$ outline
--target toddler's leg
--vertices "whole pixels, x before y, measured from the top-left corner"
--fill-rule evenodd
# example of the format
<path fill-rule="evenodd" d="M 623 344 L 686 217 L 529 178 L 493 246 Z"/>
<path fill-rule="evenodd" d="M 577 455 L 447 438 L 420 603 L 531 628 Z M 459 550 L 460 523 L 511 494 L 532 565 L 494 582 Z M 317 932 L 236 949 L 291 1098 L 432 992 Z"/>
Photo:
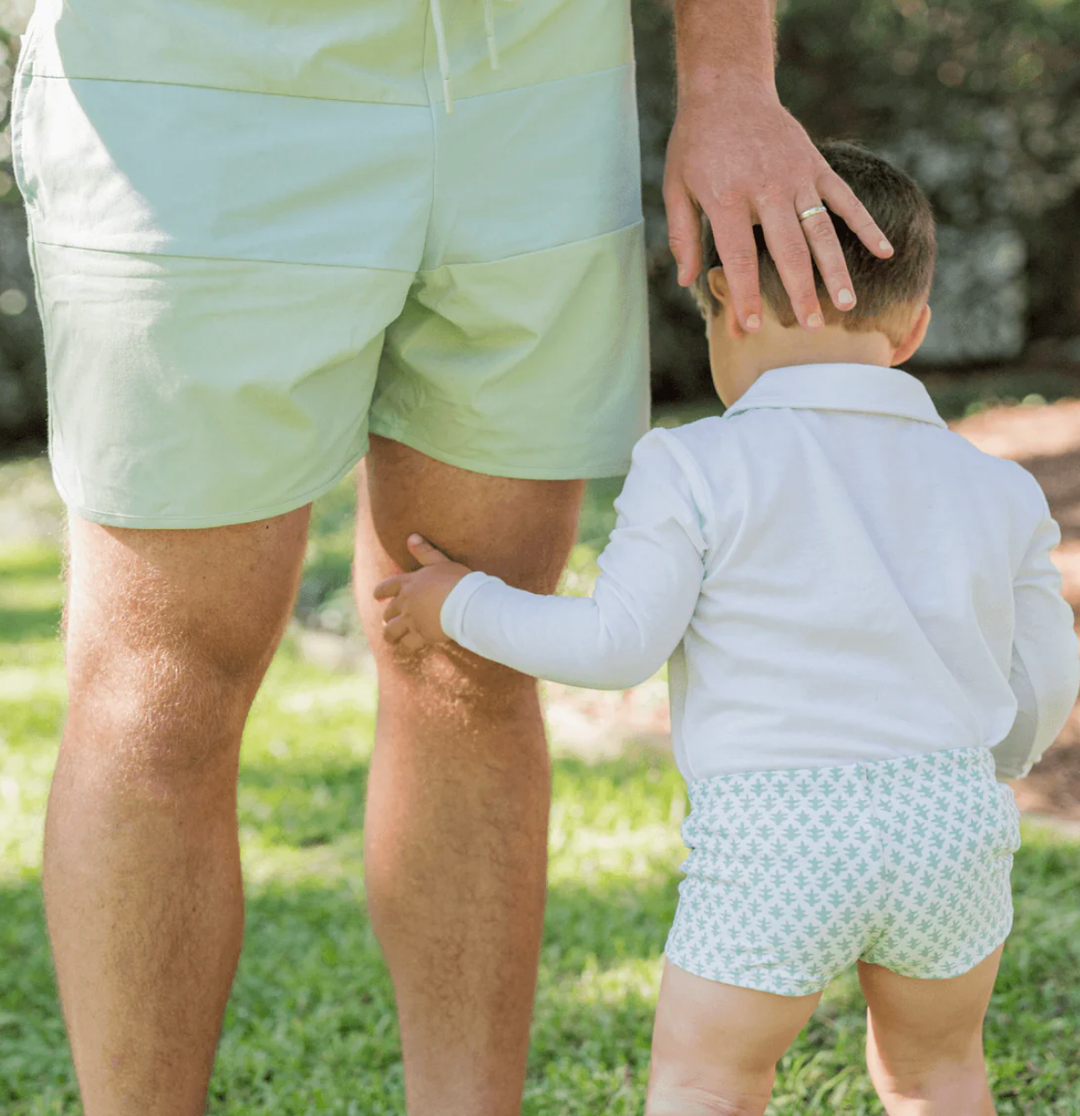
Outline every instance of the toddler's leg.
<path fill-rule="evenodd" d="M 982 1042 L 982 1026 L 1002 954 L 1001 946 L 972 970 L 956 978 L 936 980 L 908 978 L 876 965 L 859 962 L 859 976 L 868 1005 L 867 1065 L 874 1085 L 889 1116 L 992 1116 L 996 1111 L 988 1088 Z"/>
<path fill-rule="evenodd" d="M 821 994 L 789 997 L 742 988 L 697 977 L 667 962 L 664 970 L 654 1030 L 646 1116 L 761 1116 L 769 1102 L 777 1061 L 809 1019 Z"/>

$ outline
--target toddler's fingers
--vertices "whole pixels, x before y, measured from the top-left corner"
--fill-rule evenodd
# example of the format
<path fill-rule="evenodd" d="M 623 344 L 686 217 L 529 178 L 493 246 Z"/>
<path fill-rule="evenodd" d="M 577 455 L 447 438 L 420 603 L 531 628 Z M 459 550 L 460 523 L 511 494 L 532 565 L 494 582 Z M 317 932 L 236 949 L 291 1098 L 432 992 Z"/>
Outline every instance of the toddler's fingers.
<path fill-rule="evenodd" d="M 396 596 L 400 591 L 402 584 L 402 579 L 403 575 L 396 575 L 385 579 L 374 587 L 373 595 L 376 600 L 380 600 Z"/>
<path fill-rule="evenodd" d="M 452 561 L 449 557 L 435 547 L 419 534 L 412 534 L 407 540 L 409 550 L 418 561 L 424 566 L 428 566 L 443 563 L 448 563 Z"/>
<path fill-rule="evenodd" d="M 400 644 L 411 631 L 410 623 L 407 617 L 399 616 L 384 624 L 383 637 L 386 642 L 392 645 Z"/>
<path fill-rule="evenodd" d="M 391 598 L 385 608 L 383 614 L 383 618 L 384 622 L 388 622 L 393 619 L 404 614 L 406 607 L 403 596 L 400 594 Z"/>
<path fill-rule="evenodd" d="M 417 632 L 411 630 L 401 641 L 398 646 L 410 652 L 416 652 L 422 650 L 427 644 L 427 640 Z"/>

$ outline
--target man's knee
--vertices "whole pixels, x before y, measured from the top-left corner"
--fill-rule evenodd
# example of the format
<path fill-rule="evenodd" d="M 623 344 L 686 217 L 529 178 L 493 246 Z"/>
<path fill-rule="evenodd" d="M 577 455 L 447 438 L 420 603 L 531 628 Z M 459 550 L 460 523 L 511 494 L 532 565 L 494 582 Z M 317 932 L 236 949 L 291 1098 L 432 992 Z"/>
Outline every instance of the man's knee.
<path fill-rule="evenodd" d="M 67 743 L 74 747 L 90 747 L 129 783 L 143 785 L 164 780 L 168 787 L 234 760 L 246 715 L 276 644 L 276 634 L 220 616 L 215 624 L 192 622 L 190 615 L 161 608 L 141 608 L 137 599 L 119 600 L 116 608 L 88 623 L 75 624 L 67 633 L 66 659 L 69 695 Z"/>
<path fill-rule="evenodd" d="M 114 772 L 122 770 L 135 776 L 191 776 L 224 759 L 233 761 L 246 713 L 287 621 L 302 559 L 307 517 L 307 508 L 274 519 L 235 527 L 176 532 L 110 529 L 73 517 L 66 624 L 66 661 L 70 699 L 65 748 L 92 748 Z"/>
<path fill-rule="evenodd" d="M 133 648 L 104 639 L 91 648 L 69 647 L 69 737 L 76 746 L 89 746 L 134 780 L 185 779 L 234 756 L 261 670 L 258 656 L 252 655 L 243 670 L 237 658 L 225 666 L 200 654 L 161 647 Z"/>

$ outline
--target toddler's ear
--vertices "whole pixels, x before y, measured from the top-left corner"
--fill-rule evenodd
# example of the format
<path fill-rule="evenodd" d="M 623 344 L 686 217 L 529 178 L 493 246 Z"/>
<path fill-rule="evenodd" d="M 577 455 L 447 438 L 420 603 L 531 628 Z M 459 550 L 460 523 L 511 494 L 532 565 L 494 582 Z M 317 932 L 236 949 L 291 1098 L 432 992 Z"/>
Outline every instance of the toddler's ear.
<path fill-rule="evenodd" d="M 715 299 L 724 307 L 731 302 L 731 293 L 722 267 L 718 266 L 709 270 L 707 280 L 710 291 Z"/>
<path fill-rule="evenodd" d="M 740 340 L 748 335 L 743 329 L 735 312 L 734 301 L 722 266 L 711 268 L 708 274 L 707 279 L 710 291 L 719 305 L 716 315 L 722 319 L 724 329 L 727 335 L 734 340 Z"/>
<path fill-rule="evenodd" d="M 891 363 L 894 367 L 907 361 L 920 347 L 925 337 L 931 318 L 931 311 L 929 305 L 924 304 L 913 322 L 908 335 L 898 348 L 894 349 L 893 356 Z"/>

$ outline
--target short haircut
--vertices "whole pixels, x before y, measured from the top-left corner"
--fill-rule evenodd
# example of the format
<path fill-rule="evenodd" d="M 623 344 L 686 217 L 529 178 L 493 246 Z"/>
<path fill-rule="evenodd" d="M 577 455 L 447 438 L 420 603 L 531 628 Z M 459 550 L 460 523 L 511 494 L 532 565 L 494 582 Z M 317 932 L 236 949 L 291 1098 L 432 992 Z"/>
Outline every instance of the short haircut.
<path fill-rule="evenodd" d="M 921 189 L 908 175 L 857 144 L 829 140 L 816 146 L 830 166 L 854 191 L 895 249 L 889 259 L 880 259 L 867 250 L 844 222 L 830 213 L 856 293 L 856 307 L 846 312 L 835 309 L 815 264 L 816 285 L 825 321 L 857 332 L 882 331 L 898 346 L 911 326 L 910 310 L 929 294 L 936 255 L 936 238 L 932 207 Z M 763 300 L 784 327 L 796 326 L 797 320 L 759 225 L 755 227 L 760 287 Z M 696 300 L 706 318 L 715 314 L 719 307 L 708 286 L 708 270 L 722 265 L 707 220 L 702 221 L 703 268 L 693 288 Z"/>

